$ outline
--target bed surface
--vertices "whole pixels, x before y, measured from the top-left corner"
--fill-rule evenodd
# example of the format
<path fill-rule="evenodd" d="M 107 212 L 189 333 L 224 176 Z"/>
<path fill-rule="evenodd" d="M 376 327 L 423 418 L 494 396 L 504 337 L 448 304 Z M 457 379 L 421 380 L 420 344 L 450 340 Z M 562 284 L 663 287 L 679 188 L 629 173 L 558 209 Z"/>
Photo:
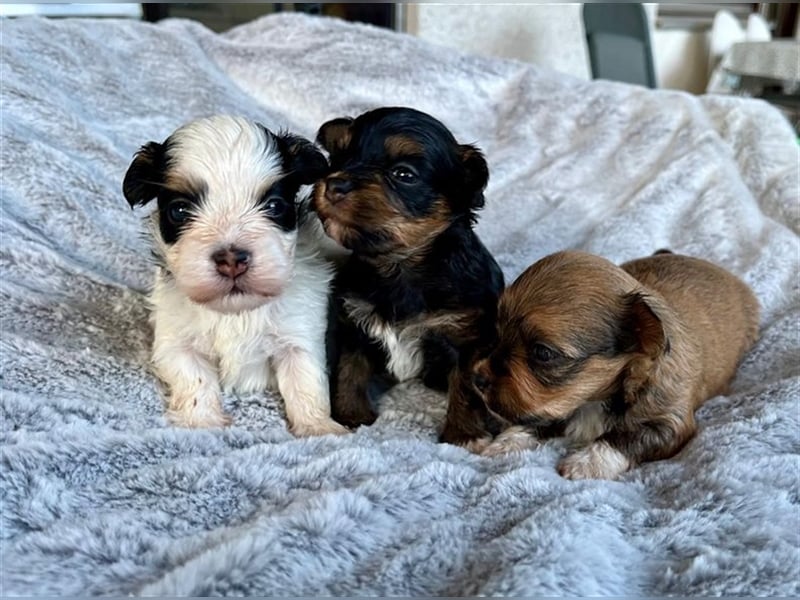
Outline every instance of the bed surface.
<path fill-rule="evenodd" d="M 651 90 L 607 82 L 585 82 L 520 63 L 465 55 L 387 31 L 301 15 L 277 15 L 217 35 L 191 22 L 174 20 L 155 25 L 126 21 L 18 19 L 2 21 L 0 358 L 2 362 L 1 563 L 3 595 L 372 595 L 797 595 L 800 591 L 800 460 L 800 273 L 798 149 L 794 132 L 776 110 L 758 101 Z M 699 434 L 673 459 L 645 465 L 615 482 L 563 481 L 553 468 L 564 447 L 559 439 L 527 453 L 488 460 L 435 441 L 444 413 L 444 397 L 412 383 L 396 387 L 383 398 L 377 423 L 350 436 L 295 440 L 286 430 L 280 401 L 273 397 L 227 395 L 224 405 L 236 422 L 226 430 L 194 431 L 173 428 L 164 420 L 158 388 L 146 367 L 151 337 L 145 300 L 153 269 L 141 221 L 148 210 L 130 211 L 121 193 L 121 180 L 135 150 L 150 139 L 160 141 L 187 120 L 216 113 L 240 114 L 311 137 L 323 121 L 387 104 L 413 106 L 444 120 L 461 142 L 477 143 L 488 156 L 491 177 L 478 231 L 511 280 L 536 259 L 562 248 L 580 248 L 622 262 L 664 247 L 708 259 L 733 271 L 753 287 L 762 305 L 761 339 L 742 364 L 729 395 L 713 398 L 698 413 Z"/>

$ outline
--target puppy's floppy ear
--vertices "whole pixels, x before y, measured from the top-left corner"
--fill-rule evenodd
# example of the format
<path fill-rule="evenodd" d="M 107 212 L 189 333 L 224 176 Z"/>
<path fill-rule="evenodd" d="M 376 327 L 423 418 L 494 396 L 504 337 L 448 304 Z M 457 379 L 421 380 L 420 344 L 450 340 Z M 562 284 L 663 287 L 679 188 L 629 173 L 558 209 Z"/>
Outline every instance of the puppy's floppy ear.
<path fill-rule="evenodd" d="M 132 162 L 127 171 L 123 183 L 123 193 L 131 208 L 137 205 L 144 205 L 156 197 L 159 187 L 163 184 L 164 154 L 164 145 L 154 142 L 149 142 L 137 151 Z"/>
<path fill-rule="evenodd" d="M 669 351 L 669 341 L 666 335 L 660 313 L 660 304 L 655 297 L 641 292 L 634 292 L 627 297 L 630 322 L 636 335 L 638 352 L 650 357 L 655 358 L 664 353 Z"/>
<path fill-rule="evenodd" d="M 483 207 L 485 202 L 483 192 L 488 182 L 489 176 L 488 165 L 482 153 L 477 147 L 470 145 L 459 145 L 460 157 L 464 168 L 465 178 L 465 183 L 472 198 L 470 207 L 477 210 Z"/>
<path fill-rule="evenodd" d="M 316 141 L 331 154 L 339 152 L 347 148 L 351 142 L 352 136 L 352 132 L 351 127 L 353 122 L 353 118 L 343 117 L 328 121 L 321 126 L 316 137 Z"/>
<path fill-rule="evenodd" d="M 634 403 L 642 393 L 646 392 L 651 382 L 651 377 L 660 358 L 670 352 L 670 343 L 666 333 L 663 320 L 665 309 L 658 297 L 638 291 L 628 295 L 625 299 L 627 314 L 623 336 L 620 344 L 625 352 L 631 352 L 634 356 L 626 370 L 626 376 L 623 384 L 626 402 Z"/>
<path fill-rule="evenodd" d="M 276 137 L 279 149 L 282 155 L 284 169 L 287 173 L 291 173 L 300 184 L 312 184 L 325 175 L 328 170 L 328 164 L 326 159 L 313 143 L 304 138 L 287 133 L 282 133 Z"/>

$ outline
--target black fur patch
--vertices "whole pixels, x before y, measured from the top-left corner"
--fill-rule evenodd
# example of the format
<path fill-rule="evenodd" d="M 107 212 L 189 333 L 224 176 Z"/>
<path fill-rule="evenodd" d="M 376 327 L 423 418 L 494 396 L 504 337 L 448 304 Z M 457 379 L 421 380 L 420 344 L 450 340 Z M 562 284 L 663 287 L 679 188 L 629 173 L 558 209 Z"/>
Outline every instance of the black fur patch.
<path fill-rule="evenodd" d="M 162 239 L 168 244 L 175 243 L 184 229 L 189 226 L 193 218 L 192 213 L 204 199 L 207 191 L 204 185 L 197 185 L 192 189 L 178 190 L 163 188 L 159 190 L 157 197 L 159 216 L 159 227 Z M 189 218 L 183 223 L 174 222 L 170 217 L 170 211 L 172 203 L 186 203 L 189 208 Z"/>
<path fill-rule="evenodd" d="M 286 179 L 299 186 L 312 184 L 325 175 L 328 170 L 328 162 L 319 150 L 307 139 L 285 132 L 274 135 L 265 128 L 267 134 L 274 137 L 282 157 L 282 164 Z"/>
<path fill-rule="evenodd" d="M 358 213 L 349 225 L 357 231 L 359 242 L 335 278 L 333 294 L 338 298 L 338 325 L 335 342 L 341 348 L 366 354 L 378 373 L 385 372 L 387 357 L 343 311 L 341 298 L 349 298 L 364 301 L 374 307 L 374 314 L 390 325 L 430 313 L 474 311 L 475 318 L 459 332 L 447 335 L 429 332 L 423 333 L 423 381 L 433 388 L 444 389 L 451 371 L 494 335 L 497 299 L 504 286 L 504 278 L 499 266 L 472 229 L 475 210 L 483 206 L 483 190 L 488 180 L 488 167 L 477 148 L 460 145 L 443 125 L 433 117 L 409 108 L 383 108 L 365 114 L 354 120 L 336 119 L 321 127 L 317 140 L 330 152 L 331 171 L 351 183 L 354 188 L 368 185 L 382 191 L 384 198 L 376 197 L 376 201 L 393 203 L 399 213 L 411 219 L 424 219 L 445 203 L 449 221 L 413 259 L 401 264 L 385 249 L 389 241 L 378 223 L 358 222 Z M 397 176 L 397 168 L 409 169 L 415 177 L 408 179 Z M 396 137 L 398 153 L 387 150 Z M 336 408 L 336 389 L 331 393 Z M 332 371 L 338 370 L 334 357 Z"/>
<path fill-rule="evenodd" d="M 330 153 L 331 171 L 345 171 L 354 183 L 373 181 L 375 172 L 380 172 L 386 189 L 391 192 L 390 196 L 407 215 L 424 217 L 438 199 L 444 197 L 455 214 L 470 215 L 484 204 L 483 191 L 488 181 L 489 174 L 485 159 L 476 147 L 458 144 L 450 131 L 440 122 L 429 115 L 413 109 L 387 107 L 368 112 L 351 122 L 338 119 L 328 122 L 339 128 L 349 125 L 346 146 L 339 143 L 340 138 L 327 137 L 324 125 L 317 137 Z M 422 149 L 422 153 L 397 157 L 386 151 L 385 141 L 392 136 L 401 136 L 415 143 Z M 404 183 L 392 175 L 397 166 L 408 166 L 416 172 L 418 178 L 412 183 Z"/>
<path fill-rule="evenodd" d="M 285 231 L 290 231 L 296 228 L 300 219 L 297 195 L 301 186 L 312 184 L 328 172 L 328 163 L 324 156 L 309 140 L 283 131 L 276 135 L 262 125 L 260 125 L 266 135 L 274 139 L 281 154 L 284 176 L 270 187 L 263 195 L 260 204 L 267 217 L 278 225 Z M 279 210 L 270 201 L 279 198 L 283 199 L 283 205 Z"/>
<path fill-rule="evenodd" d="M 168 167 L 168 152 L 170 145 L 169 139 L 162 144 L 150 142 L 141 147 L 136 153 L 132 162 L 127 171 L 123 181 L 123 193 L 131 208 L 144 205 L 157 196 L 159 190 L 164 186 L 164 175 Z"/>
<path fill-rule="evenodd" d="M 465 221 L 457 221 L 434 241 L 424 261 L 407 270 L 400 269 L 389 275 L 379 272 L 370 261 L 361 260 L 355 253 L 338 274 L 337 287 L 343 295 L 365 300 L 374 306 L 376 314 L 386 321 L 392 323 L 404 320 L 425 312 L 445 310 L 461 310 L 465 308 L 481 308 L 494 312 L 497 298 L 504 285 L 503 275 L 498 265 Z"/>
<path fill-rule="evenodd" d="M 299 185 L 290 178 L 284 177 L 272 185 L 263 195 L 260 201 L 259 206 L 266 216 L 285 231 L 292 231 L 297 227 L 298 219 L 298 208 L 296 200 Z"/>

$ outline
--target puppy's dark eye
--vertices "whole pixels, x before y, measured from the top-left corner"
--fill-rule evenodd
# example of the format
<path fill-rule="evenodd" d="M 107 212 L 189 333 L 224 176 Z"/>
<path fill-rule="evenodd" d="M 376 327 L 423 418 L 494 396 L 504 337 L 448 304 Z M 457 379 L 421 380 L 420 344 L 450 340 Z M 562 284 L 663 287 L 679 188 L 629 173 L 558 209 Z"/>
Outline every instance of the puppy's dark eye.
<path fill-rule="evenodd" d="M 542 343 L 535 343 L 529 348 L 528 352 L 530 361 L 540 364 L 547 364 L 552 362 L 559 357 L 559 353 L 557 351 Z"/>
<path fill-rule="evenodd" d="M 169 203 L 166 209 L 167 218 L 171 224 L 178 226 L 183 224 L 191 217 L 191 206 L 188 201 L 181 199 L 176 199 Z"/>
<path fill-rule="evenodd" d="M 410 167 L 406 165 L 399 165 L 392 168 L 390 173 L 392 178 L 401 183 L 406 184 L 412 184 L 416 182 L 418 178 L 417 173 Z"/>
<path fill-rule="evenodd" d="M 264 202 L 264 207 L 270 217 L 280 217 L 286 212 L 289 207 L 288 202 L 281 196 L 274 195 L 268 197 Z"/>

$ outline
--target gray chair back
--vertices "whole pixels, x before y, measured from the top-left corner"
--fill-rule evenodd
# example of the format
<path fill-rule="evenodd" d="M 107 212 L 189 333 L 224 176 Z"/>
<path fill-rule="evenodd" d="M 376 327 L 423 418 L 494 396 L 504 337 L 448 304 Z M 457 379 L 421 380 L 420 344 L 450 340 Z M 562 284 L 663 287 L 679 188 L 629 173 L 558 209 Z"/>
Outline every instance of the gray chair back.
<path fill-rule="evenodd" d="M 583 17 L 592 75 L 596 79 L 605 79 L 642 85 L 651 88 L 657 87 L 647 15 L 642 4 L 634 3 L 621 4 L 587 3 L 583 5 Z"/>

